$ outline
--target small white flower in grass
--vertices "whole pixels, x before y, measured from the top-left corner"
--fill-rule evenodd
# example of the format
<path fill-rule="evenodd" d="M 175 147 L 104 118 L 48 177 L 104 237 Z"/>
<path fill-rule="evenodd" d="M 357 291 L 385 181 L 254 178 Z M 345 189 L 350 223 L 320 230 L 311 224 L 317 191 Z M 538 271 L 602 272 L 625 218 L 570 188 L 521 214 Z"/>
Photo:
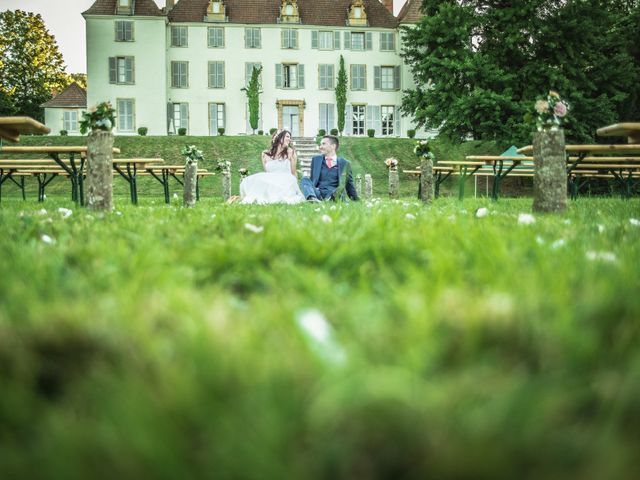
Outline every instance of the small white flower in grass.
<path fill-rule="evenodd" d="M 416 218 L 416 216 L 410 213 L 408 213 L 404 216 L 408 219 L 412 220 Z"/>
<path fill-rule="evenodd" d="M 308 309 L 297 314 L 296 323 L 303 333 L 314 353 L 322 358 L 329 363 L 334 364 L 341 364 L 345 362 L 346 358 L 345 352 L 335 339 L 331 326 L 324 315 L 318 309 Z"/>
<path fill-rule="evenodd" d="M 322 211 L 322 209 L 318 207 L 318 208 L 313 209 L 315 210 L 313 211 L 318 212 Z"/>
<path fill-rule="evenodd" d="M 117 211 L 114 213 L 118 216 L 122 216 L 122 212 L 118 211 Z"/>
<path fill-rule="evenodd" d="M 330 210 L 335 210 L 337 209 L 336 205 L 332 205 L 330 208 Z"/>
<path fill-rule="evenodd" d="M 62 208 L 58 208 L 58 212 L 62 215 L 63 218 L 67 218 L 73 214 L 72 210 L 64 208 L 60 207 Z"/>
<path fill-rule="evenodd" d="M 262 226 L 257 226 L 250 223 L 245 223 L 244 226 L 244 228 L 252 232 L 257 234 L 262 232 L 264 229 L 264 227 Z"/>
<path fill-rule="evenodd" d="M 636 226 L 640 226 L 640 220 L 639 220 L 635 218 L 630 218 L 629 221 L 631 225 Z"/>
<path fill-rule="evenodd" d="M 530 214 L 524 213 L 520 213 L 518 217 L 518 224 L 523 225 L 527 225 L 534 224 L 536 220 L 534 216 Z"/>
<path fill-rule="evenodd" d="M 322 216 L 321 219 L 324 223 L 330 223 L 332 222 L 332 218 L 326 214 Z"/>
<path fill-rule="evenodd" d="M 564 239 L 558 239 L 551 244 L 551 248 L 553 249 L 557 249 L 562 247 L 566 245 L 566 240 Z"/>
<path fill-rule="evenodd" d="M 540 236 L 539 235 L 535 237 L 536 243 L 539 245 L 544 245 L 545 243 L 545 239 Z"/>
<path fill-rule="evenodd" d="M 174 193 L 173 196 L 174 199 L 178 199 L 178 197 L 177 193 Z"/>
<path fill-rule="evenodd" d="M 456 216 L 454 215 L 450 215 L 446 218 L 450 221 L 453 222 L 456 220 Z"/>
<path fill-rule="evenodd" d="M 476 218 L 483 218 L 487 216 L 489 212 L 487 208 L 483 207 L 481 207 L 477 209 L 475 213 Z"/>
<path fill-rule="evenodd" d="M 604 225 L 600 224 L 598 224 L 597 227 L 599 233 L 603 233 L 605 230 L 605 229 Z"/>
<path fill-rule="evenodd" d="M 411 205 L 407 202 L 403 202 L 402 205 L 403 207 L 407 207 Z"/>
<path fill-rule="evenodd" d="M 461 209 L 460 212 L 462 214 L 466 214 L 469 212 L 465 209 Z"/>
<path fill-rule="evenodd" d="M 39 210 L 36 213 L 39 215 L 47 215 L 47 210 L 43 208 Z"/>
<path fill-rule="evenodd" d="M 215 214 L 216 213 L 212 214 L 210 218 L 213 219 L 215 219 L 217 215 Z"/>
<path fill-rule="evenodd" d="M 562 222 L 566 225 L 570 225 L 572 223 L 571 220 L 572 219 L 566 219 Z"/>
<path fill-rule="evenodd" d="M 47 197 L 46 194 L 43 194 L 43 198 L 42 196 L 43 200 L 46 200 Z"/>
<path fill-rule="evenodd" d="M 55 244 L 55 239 L 54 239 L 48 235 L 44 234 L 41 237 L 41 241 L 42 241 L 47 244 L 51 245 Z"/>
<path fill-rule="evenodd" d="M 587 251 L 585 255 L 588 260 L 593 261 L 598 261 L 598 260 L 606 262 L 613 263 L 617 261 L 616 255 L 612 252 L 608 252 L 604 251 L 600 252 L 592 251 Z"/>
<path fill-rule="evenodd" d="M 368 202 L 364 205 L 368 208 L 372 208 L 373 207 L 373 203 L 369 202 Z"/>

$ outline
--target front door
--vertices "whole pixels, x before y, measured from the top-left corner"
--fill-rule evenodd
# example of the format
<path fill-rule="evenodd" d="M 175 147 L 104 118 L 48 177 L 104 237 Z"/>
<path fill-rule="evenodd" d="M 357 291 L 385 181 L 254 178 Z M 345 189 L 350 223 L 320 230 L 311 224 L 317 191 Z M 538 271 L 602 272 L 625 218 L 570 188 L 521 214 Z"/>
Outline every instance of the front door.
<path fill-rule="evenodd" d="M 292 137 L 299 137 L 299 106 L 294 106 L 284 105 L 282 108 L 282 122 L 283 128 L 291 132 Z"/>

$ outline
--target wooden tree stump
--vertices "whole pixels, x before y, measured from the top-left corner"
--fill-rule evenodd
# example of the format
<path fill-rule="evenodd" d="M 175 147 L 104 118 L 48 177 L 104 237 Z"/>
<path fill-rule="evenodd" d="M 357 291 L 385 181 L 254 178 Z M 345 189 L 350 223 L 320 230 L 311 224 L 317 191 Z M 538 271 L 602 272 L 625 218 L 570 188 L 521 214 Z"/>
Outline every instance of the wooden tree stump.
<path fill-rule="evenodd" d="M 421 173 L 420 179 L 421 185 L 421 198 L 424 203 L 431 203 L 435 195 L 434 192 L 433 163 L 432 158 L 423 156 L 421 159 L 421 165 L 420 163 Z"/>
<path fill-rule="evenodd" d="M 231 173 L 229 172 L 224 172 L 223 170 L 222 175 L 222 190 L 223 200 L 226 201 L 231 197 Z"/>
<path fill-rule="evenodd" d="M 197 170 L 198 166 L 197 162 L 187 160 L 185 167 L 183 187 L 183 200 L 185 208 L 191 208 L 195 206 L 197 197 L 196 189 L 197 185 Z"/>
<path fill-rule="evenodd" d="M 390 167 L 388 176 L 389 182 L 389 197 L 394 199 L 398 198 L 399 184 L 399 179 L 398 170 Z"/>
<path fill-rule="evenodd" d="M 533 142 L 534 170 L 534 178 L 533 187 L 534 191 L 533 212 L 562 212 L 566 210 L 567 198 L 567 179 L 564 134 L 563 130 L 546 130 L 534 133 Z"/>
<path fill-rule="evenodd" d="M 373 195 L 373 191 L 372 178 L 370 174 L 365 174 L 365 188 L 364 192 L 365 194 L 365 198 L 370 199 Z"/>
<path fill-rule="evenodd" d="M 87 139 L 87 162 L 86 185 L 86 204 L 88 209 L 96 211 L 113 211 L 113 135 L 110 131 L 94 130 L 89 135 Z"/>

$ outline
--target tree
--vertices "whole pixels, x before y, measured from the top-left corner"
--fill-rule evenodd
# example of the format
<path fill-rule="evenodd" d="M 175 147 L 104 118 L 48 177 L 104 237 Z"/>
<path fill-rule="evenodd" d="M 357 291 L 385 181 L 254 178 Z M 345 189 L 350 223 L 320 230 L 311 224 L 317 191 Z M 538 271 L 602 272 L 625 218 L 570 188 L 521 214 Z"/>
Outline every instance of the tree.
<path fill-rule="evenodd" d="M 261 94 L 260 87 L 259 77 L 263 67 L 256 67 L 254 66 L 252 70 L 251 77 L 246 88 L 240 89 L 245 92 L 248 100 L 249 116 L 249 122 L 254 134 L 256 129 L 258 128 L 259 118 L 259 95 Z"/>
<path fill-rule="evenodd" d="M 42 121 L 43 114 L 40 104 L 50 99 L 54 90 L 61 90 L 67 83 L 63 58 L 52 35 L 48 32 L 40 15 L 19 10 L 11 11 L 0 12 L 0 95 L 8 97 L 14 108 L 14 113 L 31 116 Z"/>
<path fill-rule="evenodd" d="M 572 105 L 566 133 L 570 141 L 592 141 L 597 127 L 610 123 L 619 118 L 621 109 L 640 92 L 638 85 L 640 74 L 637 59 L 631 52 L 637 43 L 634 35 L 637 18 L 630 14 L 637 11 L 639 1 L 596 1 L 522 0 L 518 2 L 506 2 L 498 0 L 471 0 L 445 1 L 425 0 L 423 8 L 431 14 L 423 17 L 416 27 L 403 29 L 404 45 L 402 54 L 412 70 L 417 87 L 404 93 L 402 111 L 413 116 L 418 125 L 434 128 L 453 138 L 500 139 L 512 143 L 530 142 L 530 127 L 524 124 L 523 117 L 537 96 L 546 94 L 549 89 L 558 90 Z"/>
<path fill-rule="evenodd" d="M 340 62 L 335 91 L 337 111 L 337 121 L 338 131 L 342 134 L 345 123 L 345 115 L 347 91 L 347 85 L 348 81 L 343 56 L 340 54 Z"/>
<path fill-rule="evenodd" d="M 87 75 L 82 73 L 74 73 L 67 75 L 67 85 L 71 85 L 70 84 L 75 82 L 79 86 L 84 89 L 86 90 L 87 88 Z"/>

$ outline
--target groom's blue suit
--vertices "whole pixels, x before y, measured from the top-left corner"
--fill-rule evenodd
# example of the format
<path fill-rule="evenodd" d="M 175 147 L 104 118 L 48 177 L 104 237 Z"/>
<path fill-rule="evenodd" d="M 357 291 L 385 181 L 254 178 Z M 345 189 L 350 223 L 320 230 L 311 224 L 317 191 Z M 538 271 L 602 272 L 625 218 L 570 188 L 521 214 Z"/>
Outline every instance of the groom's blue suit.
<path fill-rule="evenodd" d="M 330 169 L 326 166 L 324 155 L 320 155 L 312 157 L 311 168 L 311 178 L 307 177 L 303 177 L 300 183 L 300 186 L 305 198 L 314 197 L 321 199 L 330 199 L 338 187 L 344 171 L 348 168 L 348 174 L 346 180 L 345 189 L 348 196 L 355 201 L 359 200 L 353 181 L 350 162 L 342 157 L 337 157 L 337 165 Z M 342 195 L 344 200 L 344 191 Z"/>

